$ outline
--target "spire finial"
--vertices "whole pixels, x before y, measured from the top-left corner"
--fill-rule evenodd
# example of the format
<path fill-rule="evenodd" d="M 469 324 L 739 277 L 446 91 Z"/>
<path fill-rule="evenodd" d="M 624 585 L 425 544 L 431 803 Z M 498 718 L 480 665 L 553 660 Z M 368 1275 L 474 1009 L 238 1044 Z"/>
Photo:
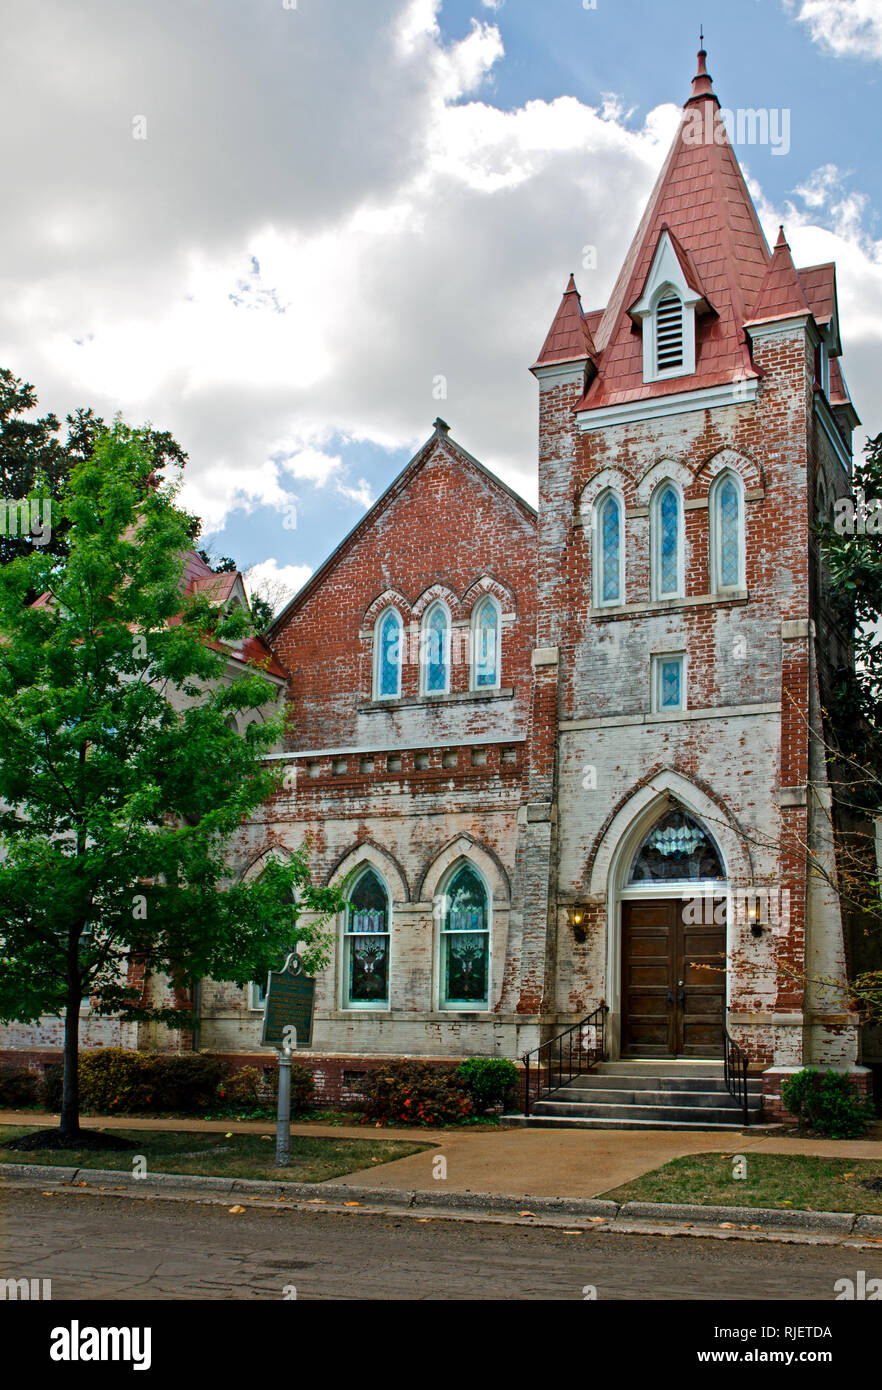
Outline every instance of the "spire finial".
<path fill-rule="evenodd" d="M 693 81 L 690 101 L 699 98 L 711 97 L 715 98 L 712 79 L 708 73 L 706 64 L 707 52 L 704 46 L 703 24 L 700 33 L 700 42 L 701 46 L 698 55 L 697 70 Z"/>

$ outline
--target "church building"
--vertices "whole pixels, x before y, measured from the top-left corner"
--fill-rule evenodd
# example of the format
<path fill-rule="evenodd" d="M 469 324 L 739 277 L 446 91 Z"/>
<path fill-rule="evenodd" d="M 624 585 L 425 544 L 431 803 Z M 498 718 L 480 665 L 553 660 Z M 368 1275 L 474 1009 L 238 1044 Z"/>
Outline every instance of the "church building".
<path fill-rule="evenodd" d="M 843 377 L 834 265 L 796 268 L 783 231 L 770 251 L 728 135 L 702 52 L 681 125 L 606 305 L 585 311 L 572 276 L 532 371 L 539 388 L 538 515 L 454 441 L 445 422 L 277 619 L 269 640 L 290 677 L 291 745 L 281 756 L 297 771 L 292 785 L 242 837 L 236 851 L 243 874 L 308 840 L 319 876 L 346 883 L 353 908 L 339 925 L 334 962 L 319 981 L 315 1050 L 357 1074 L 357 1057 L 488 1055 L 516 1058 L 606 1005 L 605 1048 L 610 1058 L 721 1058 L 724 1030 L 765 1075 L 770 1099 L 791 1067 L 856 1065 L 858 1019 L 812 979 L 845 976 L 847 936 L 835 892 L 805 867 L 808 852 L 834 863 L 823 716 L 836 672 L 853 661 L 850 640 L 831 612 L 814 526 L 849 489 L 855 414 Z M 203 1047 L 249 1048 L 258 1028 L 220 986 L 203 1024 Z"/>
<path fill-rule="evenodd" d="M 391 1057 L 521 1056 L 587 1019 L 610 1060 L 720 1062 L 726 1037 L 762 1081 L 771 1114 L 788 1072 L 806 1065 L 847 1069 L 863 1084 L 857 1017 L 817 977 L 845 977 L 848 934 L 834 890 L 806 868 L 808 853 L 835 865 L 825 712 L 837 672 L 853 663 L 851 641 L 832 611 L 814 526 L 851 487 L 853 409 L 842 372 L 835 266 L 796 267 L 783 231 L 770 250 L 724 125 L 703 50 L 682 121 L 607 304 L 585 309 L 572 276 L 534 365 L 539 414 L 538 512 L 468 453 L 441 419 L 420 451 L 276 619 L 267 639 L 289 682 L 285 788 L 235 840 L 234 871 L 246 878 L 306 843 L 317 880 L 344 883 L 352 907 L 337 924 L 333 961 L 319 978 L 311 1065 L 329 1102 L 355 1096 L 365 1070 Z M 198 1047 L 254 1060 L 259 1044 L 263 990 L 202 982 Z"/>

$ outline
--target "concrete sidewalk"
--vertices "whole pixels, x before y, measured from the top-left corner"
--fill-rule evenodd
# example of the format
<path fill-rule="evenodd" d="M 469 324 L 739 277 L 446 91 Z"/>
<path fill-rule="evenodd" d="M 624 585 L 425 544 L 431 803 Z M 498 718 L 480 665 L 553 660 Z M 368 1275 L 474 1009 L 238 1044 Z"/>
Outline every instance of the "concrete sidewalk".
<path fill-rule="evenodd" d="M 429 1147 L 422 1153 L 320 1183 L 321 1188 L 368 1186 L 390 1192 L 437 1191 L 440 1185 L 434 1160 L 440 1155 L 446 1159 L 445 1192 L 496 1194 L 523 1197 L 596 1198 L 680 1156 L 701 1152 L 802 1154 L 826 1157 L 882 1160 L 882 1138 L 854 1141 L 795 1139 L 749 1130 L 743 1132 L 601 1131 L 481 1128 L 438 1131 L 308 1123 L 291 1125 L 292 1135 L 335 1138 L 384 1138 L 426 1143 Z M 83 1128 L 126 1130 L 275 1134 L 273 1121 L 220 1121 L 91 1117 L 82 1119 Z M 0 1125 L 40 1127 L 57 1125 L 58 1116 L 32 1112 L 0 1112 Z"/>

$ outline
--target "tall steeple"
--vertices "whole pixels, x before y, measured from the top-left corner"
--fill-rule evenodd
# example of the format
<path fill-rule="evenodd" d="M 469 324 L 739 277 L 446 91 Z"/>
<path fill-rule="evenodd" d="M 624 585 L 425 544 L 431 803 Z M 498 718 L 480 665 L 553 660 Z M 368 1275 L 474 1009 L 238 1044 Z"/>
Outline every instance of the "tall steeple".
<path fill-rule="evenodd" d="M 702 45 L 692 86 L 676 136 L 646 208 L 605 311 L 593 333 L 599 369 L 582 403 L 582 409 L 598 408 L 644 396 L 670 394 L 756 376 L 743 326 L 758 296 L 771 259 L 770 250 L 725 127 Z M 642 293 L 664 232 L 670 234 L 682 263 L 690 267 L 692 283 L 700 284 L 706 303 L 698 336 L 694 374 L 645 385 L 641 341 L 629 313 Z"/>

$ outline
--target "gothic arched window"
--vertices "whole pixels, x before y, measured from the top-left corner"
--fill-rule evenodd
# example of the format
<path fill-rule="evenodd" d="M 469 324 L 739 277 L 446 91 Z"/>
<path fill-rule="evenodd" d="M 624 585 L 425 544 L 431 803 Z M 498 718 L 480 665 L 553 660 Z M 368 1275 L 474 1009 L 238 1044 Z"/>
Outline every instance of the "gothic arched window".
<path fill-rule="evenodd" d="M 385 611 L 378 620 L 375 629 L 376 636 L 375 671 L 375 694 L 378 699 L 401 697 L 401 673 L 403 650 L 403 631 L 401 617 L 393 607 Z"/>
<path fill-rule="evenodd" d="M 651 515 L 652 575 L 653 598 L 660 599 L 682 596 L 683 590 L 683 554 L 681 508 L 679 494 L 672 484 L 668 483 L 661 486 L 653 498 Z"/>
<path fill-rule="evenodd" d="M 500 618 L 497 605 L 493 597 L 487 596 L 477 605 L 473 620 L 473 688 L 477 689 L 494 688 L 500 686 Z"/>
<path fill-rule="evenodd" d="M 483 880 L 471 865 L 465 863 L 452 874 L 444 893 L 441 938 L 440 973 L 440 1002 L 442 1009 L 483 1010 L 489 1008 L 489 941 L 490 937 L 489 898 Z"/>
<path fill-rule="evenodd" d="M 624 600 L 624 578 L 623 507 L 618 497 L 612 492 L 603 495 L 597 506 L 595 516 L 595 596 L 597 606 L 621 604 Z"/>
<path fill-rule="evenodd" d="M 423 620 L 421 655 L 423 672 L 423 693 L 445 693 L 449 690 L 450 678 L 450 616 L 444 604 L 437 602 L 428 609 Z"/>
<path fill-rule="evenodd" d="M 671 810 L 660 819 L 645 838 L 634 858 L 629 877 L 629 885 L 667 881 L 724 880 L 726 876 L 719 851 L 709 834 L 696 820 L 683 810 Z"/>
<path fill-rule="evenodd" d="M 735 591 L 745 588 L 744 562 L 745 543 L 743 489 L 739 477 L 727 470 L 714 482 L 710 498 L 711 585 L 713 592 Z"/>
<path fill-rule="evenodd" d="M 386 1008 L 389 1001 L 390 914 L 388 890 L 373 867 L 366 867 L 358 877 L 348 895 L 350 905 L 346 913 L 343 942 L 343 1004 L 345 1008 Z"/>

